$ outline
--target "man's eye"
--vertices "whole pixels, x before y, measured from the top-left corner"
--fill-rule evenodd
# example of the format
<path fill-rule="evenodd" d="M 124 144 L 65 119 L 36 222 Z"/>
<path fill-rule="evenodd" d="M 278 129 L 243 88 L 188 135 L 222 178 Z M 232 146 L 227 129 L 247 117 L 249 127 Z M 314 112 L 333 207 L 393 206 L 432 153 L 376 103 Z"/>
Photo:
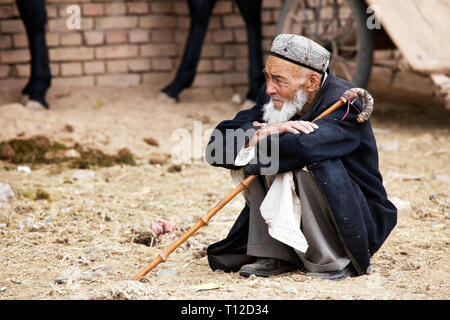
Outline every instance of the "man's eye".
<path fill-rule="evenodd" d="M 283 80 L 279 78 L 274 78 L 274 80 L 277 84 L 278 85 L 283 85 L 285 83 L 284 80 Z"/>

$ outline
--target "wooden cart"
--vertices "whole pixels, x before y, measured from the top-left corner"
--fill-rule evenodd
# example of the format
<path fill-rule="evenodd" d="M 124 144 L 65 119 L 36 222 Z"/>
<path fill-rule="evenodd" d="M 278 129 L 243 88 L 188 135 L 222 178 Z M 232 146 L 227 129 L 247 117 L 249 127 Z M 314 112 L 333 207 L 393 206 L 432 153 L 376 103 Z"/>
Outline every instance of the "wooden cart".
<path fill-rule="evenodd" d="M 310 38 L 324 46 L 332 53 L 331 66 L 339 76 L 352 81 L 360 87 L 365 87 L 369 80 L 373 63 L 374 50 L 398 48 L 411 70 L 431 77 L 436 86 L 438 92 L 446 97 L 446 106 L 450 110 L 450 0 L 308 0 L 286 0 L 280 13 L 277 28 L 277 33 L 288 33 L 301 34 Z"/>

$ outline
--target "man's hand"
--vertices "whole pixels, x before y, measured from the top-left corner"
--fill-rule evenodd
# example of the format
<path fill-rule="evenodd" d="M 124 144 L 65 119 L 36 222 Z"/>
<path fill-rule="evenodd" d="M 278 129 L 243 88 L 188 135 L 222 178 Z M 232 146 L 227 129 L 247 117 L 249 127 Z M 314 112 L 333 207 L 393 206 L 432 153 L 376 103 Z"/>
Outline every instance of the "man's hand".
<path fill-rule="evenodd" d="M 264 126 L 260 123 L 256 121 L 252 122 L 254 126 L 262 126 L 255 133 L 249 141 L 247 147 L 255 145 L 261 140 L 272 134 L 276 133 L 280 134 L 288 132 L 290 133 L 297 134 L 301 132 L 308 134 L 314 132 L 315 129 L 318 129 L 318 126 L 312 122 L 299 120 L 301 121 L 291 121 L 274 124 Z"/>

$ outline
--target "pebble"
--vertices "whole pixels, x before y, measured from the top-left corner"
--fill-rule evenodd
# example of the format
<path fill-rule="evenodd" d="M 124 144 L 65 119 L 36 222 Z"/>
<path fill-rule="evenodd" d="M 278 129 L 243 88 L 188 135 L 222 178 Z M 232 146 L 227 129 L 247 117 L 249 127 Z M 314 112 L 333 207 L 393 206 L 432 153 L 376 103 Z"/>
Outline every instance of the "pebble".
<path fill-rule="evenodd" d="M 73 149 L 70 149 L 64 152 L 64 157 L 71 158 L 78 158 L 80 157 L 80 153 Z"/>
<path fill-rule="evenodd" d="M 289 293 L 298 294 L 298 290 L 294 287 L 289 285 L 290 286 L 285 286 L 283 289 L 287 292 Z"/>
<path fill-rule="evenodd" d="M 157 277 L 171 276 L 175 276 L 176 278 L 177 274 L 177 271 L 173 269 L 169 269 L 167 270 L 162 270 L 158 272 L 157 273 Z"/>
<path fill-rule="evenodd" d="M 231 102 L 237 105 L 241 104 L 242 103 L 242 99 L 240 95 L 236 93 L 234 94 L 233 95 L 231 99 Z"/>
<path fill-rule="evenodd" d="M 31 169 L 27 166 L 18 166 L 17 170 L 20 172 L 24 172 L 28 174 L 31 173 Z"/>
<path fill-rule="evenodd" d="M 95 172 L 90 170 L 76 170 L 72 176 L 71 177 L 72 180 L 83 181 L 87 180 L 91 180 L 95 178 Z"/>
<path fill-rule="evenodd" d="M 22 284 L 24 283 L 16 279 L 10 279 L 11 282 L 15 284 Z"/>
<path fill-rule="evenodd" d="M 433 179 L 437 181 L 444 182 L 448 184 L 450 184 L 450 177 L 445 175 L 437 174 L 433 176 Z"/>
<path fill-rule="evenodd" d="M 378 147 L 380 151 L 387 151 L 385 152 L 397 151 L 399 148 L 398 142 L 396 141 L 387 141 L 380 143 Z"/>
<path fill-rule="evenodd" d="M 0 290 L 0 292 L 2 292 L 6 291 L 7 287 L 1 287 Z"/>
<path fill-rule="evenodd" d="M 397 207 L 399 217 L 400 216 L 406 216 L 411 215 L 413 211 L 411 205 L 409 201 L 403 200 L 399 198 L 394 197 L 390 199 L 393 204 Z"/>
<path fill-rule="evenodd" d="M 13 198 L 15 194 L 14 193 L 10 186 L 11 185 L 0 183 L 0 203 L 4 203 L 8 202 L 11 198 Z"/>
<path fill-rule="evenodd" d="M 19 190 L 19 194 L 23 197 L 27 198 L 31 200 L 40 200 L 57 201 L 62 199 L 62 190 L 59 188 L 38 188 L 24 187 Z"/>

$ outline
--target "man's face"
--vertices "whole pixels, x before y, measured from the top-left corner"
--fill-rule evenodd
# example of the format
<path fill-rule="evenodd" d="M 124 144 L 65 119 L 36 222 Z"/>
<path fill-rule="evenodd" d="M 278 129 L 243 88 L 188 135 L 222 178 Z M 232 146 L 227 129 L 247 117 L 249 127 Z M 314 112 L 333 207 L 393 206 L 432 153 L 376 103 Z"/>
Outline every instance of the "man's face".
<path fill-rule="evenodd" d="M 304 90 L 300 87 L 304 82 L 301 74 L 300 67 L 288 61 L 273 56 L 269 56 L 266 62 L 265 68 L 266 84 L 266 93 L 270 95 L 274 106 L 277 110 L 281 110 L 285 102 L 289 102 L 293 100 L 299 90 Z"/>

